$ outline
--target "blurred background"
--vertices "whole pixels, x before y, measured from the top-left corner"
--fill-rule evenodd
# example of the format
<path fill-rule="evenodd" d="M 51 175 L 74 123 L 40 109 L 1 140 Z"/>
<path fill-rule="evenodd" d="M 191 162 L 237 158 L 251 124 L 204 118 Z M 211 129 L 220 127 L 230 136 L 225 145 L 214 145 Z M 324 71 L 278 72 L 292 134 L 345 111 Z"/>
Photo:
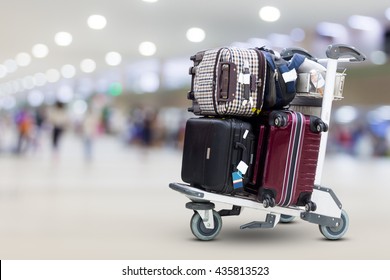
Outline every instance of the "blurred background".
<path fill-rule="evenodd" d="M 186 111 L 191 104 L 186 98 L 190 85 L 188 69 L 191 65 L 190 56 L 201 50 L 224 46 L 253 47 L 267 46 L 279 51 L 286 47 L 302 47 L 318 58 L 324 57 L 327 46 L 334 43 L 351 44 L 367 56 L 366 63 L 340 65 L 340 72 L 347 68 L 343 100 L 334 102 L 327 159 L 328 181 L 335 185 L 347 183 L 339 178 L 342 167 L 349 166 L 348 174 L 358 175 L 367 166 L 376 166 L 376 171 L 388 170 L 390 151 L 390 92 L 388 84 L 390 73 L 390 2 L 379 0 L 361 2 L 329 0 L 325 2 L 269 0 L 224 1 L 220 0 L 111 0 L 60 1 L 56 0 L 0 1 L 0 210 L 0 258 L 138 258 L 191 257 L 183 253 L 171 254 L 145 249 L 132 251 L 135 239 L 140 239 L 139 247 L 150 239 L 152 218 L 162 207 L 167 213 L 171 205 L 184 213 L 184 199 L 177 203 L 178 196 L 168 189 L 168 182 L 180 181 L 181 153 L 185 120 L 194 115 Z M 188 221 L 181 221 L 174 230 L 166 228 L 165 236 L 176 239 L 188 233 L 187 241 L 192 238 L 189 229 L 177 232 L 177 228 L 186 228 Z M 384 183 L 387 172 L 381 172 L 377 179 Z M 119 250 L 124 243 L 130 247 L 126 252 Z M 142 209 L 145 217 L 136 214 Z M 97 250 L 96 245 L 103 246 L 102 251 Z"/>

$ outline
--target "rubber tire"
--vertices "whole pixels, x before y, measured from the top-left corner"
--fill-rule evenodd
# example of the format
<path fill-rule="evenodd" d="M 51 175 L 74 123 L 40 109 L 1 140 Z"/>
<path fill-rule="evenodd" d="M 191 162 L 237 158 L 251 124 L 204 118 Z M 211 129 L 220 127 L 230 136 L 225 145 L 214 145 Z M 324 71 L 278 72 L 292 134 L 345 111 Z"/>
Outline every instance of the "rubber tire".
<path fill-rule="evenodd" d="M 208 229 L 204 226 L 203 221 L 199 214 L 195 212 L 191 219 L 190 225 L 193 235 L 200 240 L 204 241 L 208 241 L 214 239 L 219 233 L 222 227 L 222 219 L 218 212 L 217 212 L 213 210 L 214 225 L 214 229 Z"/>
<path fill-rule="evenodd" d="M 286 214 L 281 214 L 280 218 L 280 222 L 283 223 L 288 223 L 292 222 L 295 218 L 295 216 L 285 215 Z"/>
<path fill-rule="evenodd" d="M 346 232 L 347 232 L 349 225 L 349 218 L 345 210 L 342 210 L 341 215 L 341 221 L 340 225 L 336 227 L 332 227 L 319 225 L 319 229 L 322 235 L 326 238 L 330 240 L 337 240 L 343 237 Z"/>

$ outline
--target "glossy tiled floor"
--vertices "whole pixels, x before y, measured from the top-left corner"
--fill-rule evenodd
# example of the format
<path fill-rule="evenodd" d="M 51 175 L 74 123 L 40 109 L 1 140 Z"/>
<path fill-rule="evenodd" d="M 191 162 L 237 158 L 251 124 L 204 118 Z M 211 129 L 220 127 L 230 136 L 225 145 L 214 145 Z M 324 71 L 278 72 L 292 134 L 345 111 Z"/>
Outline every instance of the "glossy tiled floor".
<path fill-rule="evenodd" d="M 289 224 L 279 224 L 275 229 L 240 230 L 239 225 L 263 218 L 264 212 L 245 209 L 240 216 L 224 218 L 221 234 L 213 242 L 200 242 L 192 236 L 189 225 L 192 212 L 184 208 L 186 198 L 168 188 L 169 182 L 180 181 L 181 152 L 167 148 L 147 150 L 131 147 L 124 147 L 117 139 L 103 138 L 96 142 L 94 158 L 91 162 L 84 161 L 81 141 L 69 135 L 64 139 L 61 155 L 54 160 L 47 149 L 42 148 L 41 152 L 20 157 L 4 154 L 0 155 L 0 259 L 390 259 L 390 226 L 387 221 L 390 214 L 390 160 L 355 160 L 344 157 L 327 158 L 323 182 L 336 192 L 350 216 L 350 228 L 344 239 L 334 242 L 324 240 L 316 225 L 299 220 Z"/>

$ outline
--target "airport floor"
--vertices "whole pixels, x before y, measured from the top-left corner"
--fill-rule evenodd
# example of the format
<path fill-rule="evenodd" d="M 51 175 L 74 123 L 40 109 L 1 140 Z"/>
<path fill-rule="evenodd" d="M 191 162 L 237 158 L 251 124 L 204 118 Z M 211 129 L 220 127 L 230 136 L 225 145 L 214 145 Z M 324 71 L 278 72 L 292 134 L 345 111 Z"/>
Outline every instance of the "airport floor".
<path fill-rule="evenodd" d="M 155 148 L 148 150 L 132 147 L 126 147 L 117 139 L 107 137 L 99 138 L 94 147 L 94 159 L 89 162 L 84 161 L 81 139 L 66 134 L 58 158 L 53 158 L 46 147 L 41 147 L 39 151 L 18 157 L 8 154 L 0 154 L 0 259 L 119 260 L 230 259 L 285 259 L 361 259 L 390 259 L 390 226 L 388 222 L 390 211 L 390 160 L 380 159 L 357 160 L 344 156 L 331 156 L 326 159 L 323 183 L 334 190 L 348 212 L 350 220 L 349 230 L 343 239 L 336 241 L 325 240 L 317 226 L 299 219 L 289 224 L 279 224 L 273 229 L 252 229 L 240 230 L 239 226 L 248 222 L 264 219 L 264 212 L 245 209 L 240 216 L 224 218 L 222 230 L 215 240 L 208 242 L 197 241 L 192 234 L 189 225 L 192 212 L 184 207 L 188 199 L 167 187 L 170 182 L 180 181 L 181 152 L 170 148 Z"/>

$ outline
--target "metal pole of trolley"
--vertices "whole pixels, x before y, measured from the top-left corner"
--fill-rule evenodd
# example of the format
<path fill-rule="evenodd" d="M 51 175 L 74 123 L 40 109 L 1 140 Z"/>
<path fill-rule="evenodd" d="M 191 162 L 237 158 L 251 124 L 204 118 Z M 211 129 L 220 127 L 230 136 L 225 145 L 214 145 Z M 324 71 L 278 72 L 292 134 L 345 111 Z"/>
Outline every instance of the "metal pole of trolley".
<path fill-rule="evenodd" d="M 334 96 L 335 81 L 338 63 L 337 59 L 333 59 L 329 58 L 327 61 L 327 68 L 325 80 L 325 86 L 322 103 L 321 118 L 329 127 L 332 104 Z M 316 173 L 315 184 L 320 185 L 321 183 L 322 174 L 325 158 L 328 135 L 328 132 L 322 132 L 320 146 L 319 154 Z"/>
<path fill-rule="evenodd" d="M 327 69 L 325 81 L 325 87 L 322 104 L 321 119 L 329 126 L 332 104 L 334 98 L 335 82 L 337 72 L 337 68 L 338 62 L 362 62 L 366 59 L 365 55 L 355 48 L 354 47 L 342 44 L 329 45 L 326 52 L 327 58 Z M 327 142 L 328 136 L 328 132 L 323 132 L 321 136 L 321 141 L 318 160 L 317 168 L 316 173 L 315 184 L 321 185 L 322 172 L 324 164 Z"/>

